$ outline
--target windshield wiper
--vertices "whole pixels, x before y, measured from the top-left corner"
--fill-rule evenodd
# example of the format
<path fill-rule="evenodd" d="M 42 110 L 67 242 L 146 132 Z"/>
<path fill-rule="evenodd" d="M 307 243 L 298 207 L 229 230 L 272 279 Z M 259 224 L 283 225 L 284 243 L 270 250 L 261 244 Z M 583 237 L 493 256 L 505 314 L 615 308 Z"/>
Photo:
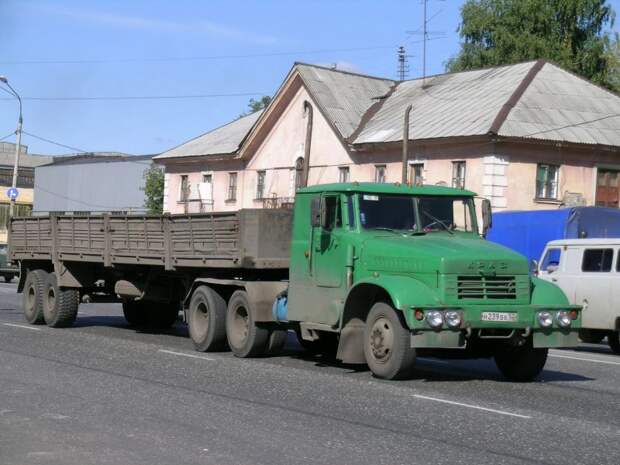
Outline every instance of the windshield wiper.
<path fill-rule="evenodd" d="M 424 210 L 420 210 L 422 214 L 434 221 L 422 229 L 425 229 L 432 225 L 436 223 L 439 224 L 444 227 L 446 231 L 447 231 L 451 234 L 454 234 L 450 227 L 446 225 L 443 221 L 435 217 L 429 213 Z"/>

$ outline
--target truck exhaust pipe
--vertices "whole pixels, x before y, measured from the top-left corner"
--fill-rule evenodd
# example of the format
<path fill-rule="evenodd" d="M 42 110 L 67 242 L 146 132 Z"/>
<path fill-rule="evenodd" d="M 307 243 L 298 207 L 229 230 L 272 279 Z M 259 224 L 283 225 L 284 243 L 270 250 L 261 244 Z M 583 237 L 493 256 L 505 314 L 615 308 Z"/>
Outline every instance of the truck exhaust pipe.
<path fill-rule="evenodd" d="M 402 155 L 402 183 L 407 185 L 408 179 L 408 151 L 409 129 L 410 114 L 412 109 L 412 105 L 411 104 L 406 107 L 404 118 L 403 134 Z"/>
<path fill-rule="evenodd" d="M 310 162 L 310 154 L 312 133 L 313 127 L 313 108 L 309 101 L 305 100 L 303 105 L 304 107 L 304 111 L 307 112 L 307 121 L 306 134 L 304 148 L 304 159 L 302 177 L 302 187 L 307 187 L 308 183 L 309 172 Z"/>

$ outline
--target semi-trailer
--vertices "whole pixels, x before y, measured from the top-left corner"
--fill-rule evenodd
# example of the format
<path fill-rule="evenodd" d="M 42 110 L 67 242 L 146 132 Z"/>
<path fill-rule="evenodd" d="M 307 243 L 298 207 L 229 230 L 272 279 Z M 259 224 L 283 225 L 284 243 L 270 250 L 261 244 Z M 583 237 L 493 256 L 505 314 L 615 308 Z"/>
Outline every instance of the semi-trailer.
<path fill-rule="evenodd" d="M 579 306 L 571 305 L 559 287 L 530 275 L 528 259 L 483 237 L 491 222 L 490 203 L 482 202 L 483 225 L 478 225 L 473 192 L 439 186 L 412 186 L 405 184 L 345 183 L 304 187 L 297 192 L 293 209 L 244 209 L 234 212 L 149 216 L 108 214 L 84 216 L 54 215 L 12 219 L 10 226 L 10 258 L 19 263 L 21 271 L 18 291 L 23 292 L 24 315 L 30 323 L 61 327 L 73 325 L 80 301 L 120 301 L 129 325 L 163 327 L 172 325 L 182 309 L 195 348 L 200 351 L 231 350 L 237 357 L 254 357 L 277 353 L 283 348 L 289 330 L 295 330 L 303 346 L 319 352 L 334 349 L 336 358 L 346 363 L 366 363 L 377 378 L 402 379 L 413 375 L 416 354 L 423 353 L 463 357 L 492 357 L 505 377 L 517 381 L 532 381 L 543 369 L 549 348 L 576 345 L 581 315 Z"/>

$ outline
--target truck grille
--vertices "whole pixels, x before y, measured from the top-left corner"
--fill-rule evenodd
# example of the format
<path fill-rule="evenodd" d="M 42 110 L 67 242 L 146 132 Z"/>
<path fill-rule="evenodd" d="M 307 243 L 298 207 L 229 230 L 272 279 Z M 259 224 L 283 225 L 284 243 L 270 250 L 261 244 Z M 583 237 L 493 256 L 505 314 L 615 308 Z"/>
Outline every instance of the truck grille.
<path fill-rule="evenodd" d="M 516 281 L 514 276 L 489 277 L 479 276 L 458 276 L 457 281 L 457 295 L 458 299 L 517 299 L 517 290 Z"/>

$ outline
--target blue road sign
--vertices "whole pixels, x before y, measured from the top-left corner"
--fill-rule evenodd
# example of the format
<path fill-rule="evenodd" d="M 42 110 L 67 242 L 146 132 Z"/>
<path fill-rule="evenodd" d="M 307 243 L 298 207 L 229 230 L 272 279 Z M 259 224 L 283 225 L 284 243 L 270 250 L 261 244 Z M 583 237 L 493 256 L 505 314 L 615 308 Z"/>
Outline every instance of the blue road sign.
<path fill-rule="evenodd" d="M 18 197 L 19 193 L 18 189 L 13 187 L 12 187 L 7 190 L 7 197 L 8 195 L 9 199 L 14 200 Z"/>

